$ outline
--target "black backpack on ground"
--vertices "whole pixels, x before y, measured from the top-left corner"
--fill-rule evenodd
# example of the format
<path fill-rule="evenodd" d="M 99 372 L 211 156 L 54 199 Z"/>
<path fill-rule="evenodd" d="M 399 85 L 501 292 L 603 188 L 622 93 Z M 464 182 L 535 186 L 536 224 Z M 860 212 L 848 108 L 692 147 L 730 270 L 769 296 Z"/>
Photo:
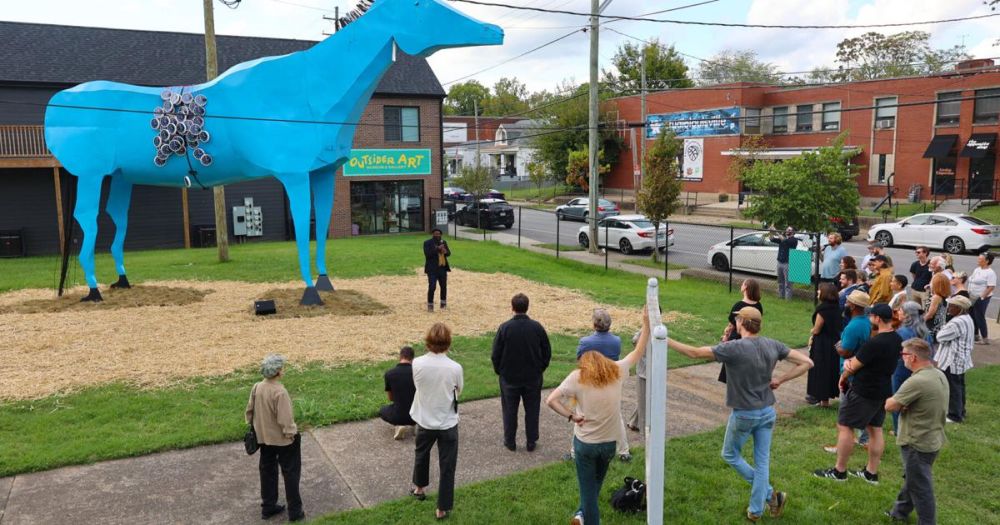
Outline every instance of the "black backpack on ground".
<path fill-rule="evenodd" d="M 636 513 L 645 510 L 646 506 L 646 486 L 642 481 L 631 477 L 624 477 L 624 486 L 616 490 L 611 497 L 611 504 L 614 509 L 621 512 L 627 512 Z"/>

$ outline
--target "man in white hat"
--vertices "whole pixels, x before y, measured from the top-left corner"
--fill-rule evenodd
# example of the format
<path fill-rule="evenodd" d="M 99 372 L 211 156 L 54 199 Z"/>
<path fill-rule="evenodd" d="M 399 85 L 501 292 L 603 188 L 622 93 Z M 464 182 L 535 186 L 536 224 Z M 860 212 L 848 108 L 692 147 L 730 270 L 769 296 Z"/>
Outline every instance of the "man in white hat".
<path fill-rule="evenodd" d="M 938 368 L 944 372 L 949 384 L 949 397 L 947 422 L 963 422 L 965 418 L 965 372 L 973 367 L 972 356 L 975 332 L 972 318 L 967 314 L 972 305 L 968 298 L 957 295 L 947 299 L 948 315 L 952 317 L 938 332 L 936 336 L 938 346 L 935 356 Z"/>

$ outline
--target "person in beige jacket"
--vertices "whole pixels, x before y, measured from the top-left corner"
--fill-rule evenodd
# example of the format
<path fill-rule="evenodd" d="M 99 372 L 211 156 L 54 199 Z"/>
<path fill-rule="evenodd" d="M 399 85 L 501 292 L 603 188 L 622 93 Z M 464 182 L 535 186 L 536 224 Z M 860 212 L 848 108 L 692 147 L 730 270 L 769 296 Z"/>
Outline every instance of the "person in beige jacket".
<path fill-rule="evenodd" d="M 245 422 L 253 425 L 260 448 L 259 468 L 261 491 L 261 515 L 263 520 L 284 512 L 285 506 L 278 504 L 278 469 L 279 465 L 284 480 L 289 521 L 301 521 L 305 516 L 299 491 L 301 468 L 301 437 L 295 424 L 292 404 L 289 394 L 280 381 L 284 374 L 285 357 L 272 354 L 265 357 L 261 366 L 261 373 L 264 379 L 254 385 L 245 412 Z"/>

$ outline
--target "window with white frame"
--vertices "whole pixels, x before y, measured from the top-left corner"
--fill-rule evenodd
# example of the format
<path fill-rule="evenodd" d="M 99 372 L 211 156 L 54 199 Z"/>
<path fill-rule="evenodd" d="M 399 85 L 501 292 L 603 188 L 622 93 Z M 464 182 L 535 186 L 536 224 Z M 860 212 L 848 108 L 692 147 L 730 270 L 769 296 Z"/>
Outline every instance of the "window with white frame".
<path fill-rule="evenodd" d="M 885 129 L 894 128 L 897 114 L 897 97 L 885 97 L 875 99 L 875 129 Z"/>
<path fill-rule="evenodd" d="M 788 107 L 775 107 L 773 110 L 773 122 L 772 133 L 786 133 L 788 130 Z"/>
<path fill-rule="evenodd" d="M 809 132 L 813 131 L 813 104 L 808 104 L 806 105 L 798 105 L 796 108 L 796 132 Z"/>
<path fill-rule="evenodd" d="M 761 109 L 745 108 L 744 129 L 744 134 L 760 134 L 761 130 L 761 123 L 760 119 Z"/>
<path fill-rule="evenodd" d="M 955 125 L 959 123 L 960 119 L 961 92 L 950 92 L 946 93 L 938 93 L 936 109 L 937 110 L 936 121 L 936 125 Z"/>
<path fill-rule="evenodd" d="M 823 103 L 822 124 L 822 131 L 837 131 L 840 129 L 841 109 L 841 102 Z"/>

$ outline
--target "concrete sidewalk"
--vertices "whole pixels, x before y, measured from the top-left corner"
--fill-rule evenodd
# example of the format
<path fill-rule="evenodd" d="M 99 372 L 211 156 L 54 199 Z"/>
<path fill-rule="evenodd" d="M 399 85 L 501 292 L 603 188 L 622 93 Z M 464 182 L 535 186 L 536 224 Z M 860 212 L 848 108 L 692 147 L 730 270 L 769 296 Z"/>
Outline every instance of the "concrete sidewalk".
<path fill-rule="evenodd" d="M 247 457 L 240 442 L 174 451 L 0 479 L 0 521 L 3 525 L 104 523 L 109 524 L 160 523 L 212 523 L 225 524 L 260 523 L 257 457 Z M 385 501 L 405 497 L 409 488 L 413 457 L 413 437 L 393 442 L 391 427 L 378 419 L 313 429 L 303 434 L 303 471 L 301 490 L 308 517 L 376 505 Z M 571 428 L 563 418 L 542 406 L 539 448 L 530 454 L 524 450 L 523 428 L 519 434 L 519 449 L 512 453 L 503 448 L 499 399 L 462 403 L 457 485 L 466 485 L 557 462 L 570 448 Z M 716 381 L 719 365 L 707 364 L 672 370 L 668 374 L 668 434 L 672 437 L 706 431 L 724 424 L 729 412 L 724 406 L 724 385 Z M 778 389 L 778 410 L 789 415 L 802 404 L 805 382 L 803 377 Z M 634 377 L 626 381 L 623 411 L 628 416 L 634 407 Z M 436 490 L 437 468 L 432 466 L 430 490 Z M 629 432 L 632 445 L 641 444 L 639 433 Z M 461 514 L 463 501 L 456 500 L 455 514 Z M 421 512 L 430 512 L 431 506 L 423 506 Z"/>

